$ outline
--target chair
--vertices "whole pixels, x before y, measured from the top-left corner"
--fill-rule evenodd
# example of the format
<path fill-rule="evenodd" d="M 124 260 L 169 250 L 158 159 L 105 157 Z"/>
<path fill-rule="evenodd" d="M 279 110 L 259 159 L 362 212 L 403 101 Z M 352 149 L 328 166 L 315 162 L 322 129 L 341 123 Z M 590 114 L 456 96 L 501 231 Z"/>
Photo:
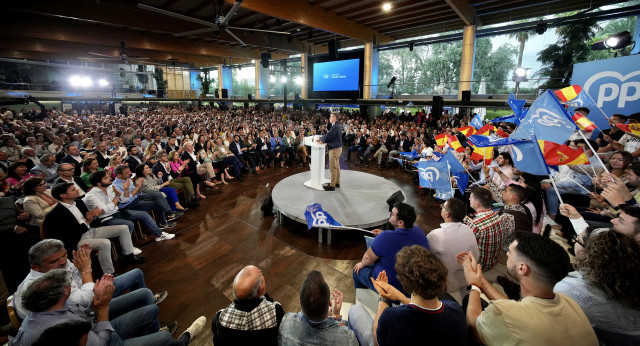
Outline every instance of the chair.
<path fill-rule="evenodd" d="M 13 294 L 7 298 L 7 308 L 10 321 L 11 324 L 13 329 L 17 331 L 20 327 L 22 322 L 18 316 L 15 309 L 14 298 Z"/>

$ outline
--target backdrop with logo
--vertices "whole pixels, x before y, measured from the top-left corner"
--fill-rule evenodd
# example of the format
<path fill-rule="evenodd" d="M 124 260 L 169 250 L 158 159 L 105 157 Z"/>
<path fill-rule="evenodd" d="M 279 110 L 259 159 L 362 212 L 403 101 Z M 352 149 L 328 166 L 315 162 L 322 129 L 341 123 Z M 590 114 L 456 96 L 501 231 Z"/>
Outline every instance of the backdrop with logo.
<path fill-rule="evenodd" d="M 613 114 L 617 113 L 628 115 L 640 111 L 640 55 L 632 55 L 630 56 L 620 57 L 609 59 L 577 64 L 574 65 L 572 80 L 572 84 L 576 84 L 582 86 L 609 118 Z"/>

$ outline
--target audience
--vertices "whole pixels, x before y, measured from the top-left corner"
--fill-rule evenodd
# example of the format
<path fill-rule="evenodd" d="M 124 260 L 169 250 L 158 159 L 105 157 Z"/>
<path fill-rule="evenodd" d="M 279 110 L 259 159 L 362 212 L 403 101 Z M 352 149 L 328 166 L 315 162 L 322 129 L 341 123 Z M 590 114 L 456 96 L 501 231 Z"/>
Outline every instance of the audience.
<path fill-rule="evenodd" d="M 493 268 L 497 263 L 502 249 L 503 239 L 502 223 L 499 215 L 492 210 L 492 199 L 491 194 L 488 190 L 475 186 L 471 191 L 469 200 L 470 206 L 476 213 L 472 217 L 466 216 L 464 221 L 472 230 L 475 235 L 477 242 L 479 254 L 478 261 L 483 271 L 487 271 Z"/>

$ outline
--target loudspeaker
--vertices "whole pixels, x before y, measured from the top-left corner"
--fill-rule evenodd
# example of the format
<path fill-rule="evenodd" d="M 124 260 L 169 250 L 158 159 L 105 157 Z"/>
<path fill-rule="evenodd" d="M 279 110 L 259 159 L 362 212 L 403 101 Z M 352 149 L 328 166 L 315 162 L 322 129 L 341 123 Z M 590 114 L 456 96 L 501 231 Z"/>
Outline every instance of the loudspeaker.
<path fill-rule="evenodd" d="M 330 59 L 335 60 L 339 58 L 338 50 L 339 48 L 339 42 L 335 39 L 330 39 L 328 43 L 328 51 Z"/>
<path fill-rule="evenodd" d="M 434 119 L 438 119 L 442 117 L 444 101 L 443 103 L 443 97 L 441 96 L 433 96 L 433 101 L 432 108 L 431 112 Z"/>
<path fill-rule="evenodd" d="M 221 91 L 219 95 L 219 98 L 228 98 L 228 89 L 224 88 L 222 89 L 221 90 Z"/>
<path fill-rule="evenodd" d="M 248 94 L 248 100 L 252 100 L 253 99 L 253 95 L 252 94 Z"/>
<path fill-rule="evenodd" d="M 462 91 L 462 101 L 465 102 L 470 102 L 471 95 L 471 91 Z"/>
<path fill-rule="evenodd" d="M 405 198 L 401 190 L 398 190 L 398 191 L 394 193 L 387 199 L 386 203 L 388 204 L 390 213 L 392 211 L 393 207 L 396 203 L 400 203 L 404 201 L 406 199 Z"/>
<path fill-rule="evenodd" d="M 261 64 L 263 68 L 269 68 L 269 61 L 271 58 L 271 54 L 269 53 L 261 53 Z"/>

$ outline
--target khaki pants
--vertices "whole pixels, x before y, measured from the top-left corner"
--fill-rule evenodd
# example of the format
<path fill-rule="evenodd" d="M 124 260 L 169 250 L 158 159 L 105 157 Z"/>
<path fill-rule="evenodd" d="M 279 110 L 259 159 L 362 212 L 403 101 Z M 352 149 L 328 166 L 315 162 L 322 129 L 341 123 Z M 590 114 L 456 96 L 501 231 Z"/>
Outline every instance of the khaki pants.
<path fill-rule="evenodd" d="M 331 177 L 331 186 L 334 187 L 338 184 L 340 184 L 340 172 L 339 159 L 341 155 L 342 151 L 342 146 L 334 149 L 329 150 L 329 162 Z"/>
<path fill-rule="evenodd" d="M 197 173 L 201 175 L 206 173 L 206 180 L 209 181 L 213 178 L 215 177 L 215 172 L 213 166 L 212 168 L 212 164 L 207 162 L 208 163 L 204 163 L 197 166 Z"/>
<path fill-rule="evenodd" d="M 191 179 L 188 177 L 181 177 L 183 178 L 178 178 L 170 180 L 170 184 L 168 186 L 173 188 L 177 190 L 181 190 L 186 192 L 187 200 L 187 202 L 192 200 L 196 197 L 195 196 Z"/>

